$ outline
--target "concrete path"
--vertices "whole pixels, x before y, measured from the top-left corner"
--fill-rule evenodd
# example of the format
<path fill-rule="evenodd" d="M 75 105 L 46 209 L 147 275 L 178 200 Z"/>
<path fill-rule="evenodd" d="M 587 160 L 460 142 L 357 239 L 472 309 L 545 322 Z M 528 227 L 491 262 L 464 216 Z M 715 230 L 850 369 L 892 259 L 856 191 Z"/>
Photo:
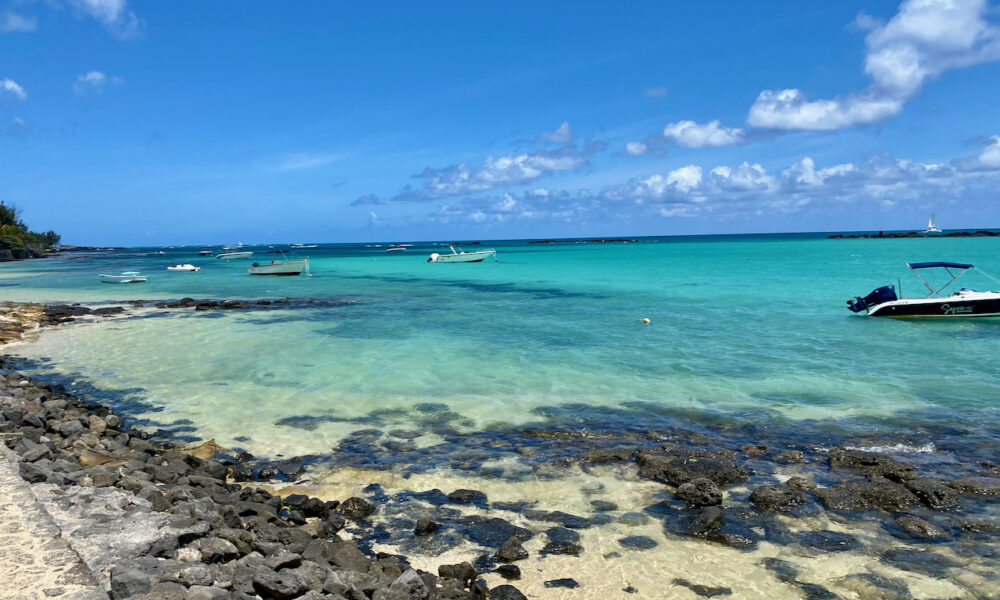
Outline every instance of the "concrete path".
<path fill-rule="evenodd" d="M 31 487 L 19 475 L 16 456 L 0 440 L 0 598 L 7 600 L 31 600 L 57 598 L 63 600 L 107 600 L 107 594 L 102 590 L 86 565 L 61 536 L 59 528 L 31 491 Z"/>

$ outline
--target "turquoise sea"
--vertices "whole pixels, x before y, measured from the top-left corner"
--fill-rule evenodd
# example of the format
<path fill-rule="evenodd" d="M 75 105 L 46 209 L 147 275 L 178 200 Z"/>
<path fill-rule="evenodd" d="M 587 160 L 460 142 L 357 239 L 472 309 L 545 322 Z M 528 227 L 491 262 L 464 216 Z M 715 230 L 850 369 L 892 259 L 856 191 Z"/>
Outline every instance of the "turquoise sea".
<path fill-rule="evenodd" d="M 386 253 L 387 244 L 324 244 L 295 252 L 310 259 L 311 277 L 250 277 L 243 262 L 197 256 L 199 248 L 130 248 L 0 265 L 0 298 L 11 300 L 96 303 L 184 298 L 293 299 L 292 304 L 260 310 L 207 311 L 142 309 L 129 318 L 55 329 L 12 349 L 33 372 L 91 391 L 151 430 L 160 428 L 271 458 L 308 457 L 310 482 L 343 491 L 362 479 L 392 486 L 487 487 L 493 498 L 576 505 L 603 493 L 620 503 L 658 493 L 633 477 L 628 487 L 607 473 L 552 470 L 572 449 L 552 447 L 546 441 L 567 434 L 582 443 L 680 429 L 792 449 L 843 445 L 932 457 L 958 447 L 972 456 L 995 457 L 1000 437 L 1000 319 L 926 320 L 871 319 L 848 312 L 844 300 L 900 279 L 904 295 L 916 295 L 921 284 L 905 268 L 906 261 L 961 260 L 1000 276 L 1000 238 L 830 239 L 824 234 L 640 238 L 628 243 L 572 243 L 484 242 L 465 249 L 496 248 L 499 262 L 433 265 L 425 259 L 449 244 L 416 242 L 405 252 Z M 96 275 L 137 269 L 150 277 L 145 285 L 102 285 Z M 1000 284 L 971 271 L 961 285 L 983 290 Z M 964 594 L 923 581 L 924 594 Z M 167 272 L 177 262 L 202 266 L 197 273 Z M 814 566 L 817 580 L 829 580 L 831 566 Z M 350 479 L 343 466 L 369 474 Z M 269 246 L 251 246 L 259 260 Z"/>

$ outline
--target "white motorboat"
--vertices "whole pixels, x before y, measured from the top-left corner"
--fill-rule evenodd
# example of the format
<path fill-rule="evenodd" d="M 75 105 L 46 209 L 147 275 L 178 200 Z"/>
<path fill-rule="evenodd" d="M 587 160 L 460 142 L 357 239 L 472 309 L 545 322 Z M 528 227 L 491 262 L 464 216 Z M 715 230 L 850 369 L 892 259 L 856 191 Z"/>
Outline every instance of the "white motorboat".
<path fill-rule="evenodd" d="M 928 223 L 928 227 L 923 232 L 923 234 L 931 234 L 940 233 L 943 231 L 936 226 L 935 214 L 932 213 Z"/>
<path fill-rule="evenodd" d="M 460 248 L 456 250 L 455 246 L 450 246 L 452 253 L 446 254 L 432 253 L 427 260 L 427 262 L 442 263 L 452 263 L 481 262 L 491 256 L 497 261 L 496 252 L 494 249 L 482 250 L 470 252 L 465 252 Z"/>
<path fill-rule="evenodd" d="M 273 275 L 286 276 L 301 275 L 303 272 L 310 276 L 308 266 L 309 258 L 287 261 L 273 260 L 268 264 L 260 264 L 256 262 L 246 268 L 250 275 Z"/>
<path fill-rule="evenodd" d="M 147 276 L 142 275 L 136 271 L 125 271 L 118 275 L 100 274 L 99 277 L 100 281 L 104 283 L 143 283 L 147 281 Z"/>
<path fill-rule="evenodd" d="M 875 289 L 865 297 L 857 297 L 847 301 L 849 310 L 856 313 L 863 311 L 869 316 L 910 318 L 1000 317 L 1000 291 L 979 291 L 963 288 L 950 294 L 943 291 L 969 270 L 975 268 L 972 264 L 945 262 L 924 262 L 922 263 L 907 263 L 907 266 L 929 291 L 925 296 L 918 298 L 903 298 L 900 290 L 897 296 L 897 286 L 892 284 Z M 943 268 L 951 277 L 944 285 L 934 286 L 917 271 L 932 268 Z M 983 275 L 998 282 L 999 280 L 977 269 Z"/>
<path fill-rule="evenodd" d="M 185 263 L 186 264 L 180 264 L 173 266 L 168 266 L 167 269 L 169 271 L 176 271 L 195 272 L 200 270 L 200 267 Z"/>
<path fill-rule="evenodd" d="M 216 256 L 217 259 L 229 260 L 246 259 L 250 259 L 253 253 L 252 251 L 237 251 L 233 252 L 224 252 L 217 255 Z"/>

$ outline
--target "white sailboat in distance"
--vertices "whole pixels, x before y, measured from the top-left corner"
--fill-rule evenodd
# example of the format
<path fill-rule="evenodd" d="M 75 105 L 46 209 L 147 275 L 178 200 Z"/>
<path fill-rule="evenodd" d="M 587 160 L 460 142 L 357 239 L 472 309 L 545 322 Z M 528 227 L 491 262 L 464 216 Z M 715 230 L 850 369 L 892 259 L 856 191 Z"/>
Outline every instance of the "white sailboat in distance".
<path fill-rule="evenodd" d="M 935 214 L 933 212 L 928 223 L 927 229 L 922 233 L 927 234 L 940 233 L 943 231 L 936 226 Z"/>

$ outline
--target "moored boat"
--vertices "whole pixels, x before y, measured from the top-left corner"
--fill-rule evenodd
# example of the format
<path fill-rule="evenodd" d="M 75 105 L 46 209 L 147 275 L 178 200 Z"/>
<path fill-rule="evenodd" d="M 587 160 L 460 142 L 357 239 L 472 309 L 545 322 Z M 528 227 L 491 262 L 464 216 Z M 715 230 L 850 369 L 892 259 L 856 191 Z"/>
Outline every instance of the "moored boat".
<path fill-rule="evenodd" d="M 216 255 L 216 259 L 232 260 L 239 259 L 250 259 L 253 253 L 252 251 L 236 251 L 234 252 L 224 252 Z"/>
<path fill-rule="evenodd" d="M 446 254 L 432 253 L 426 262 L 443 263 L 481 262 L 491 256 L 497 262 L 496 251 L 492 249 L 469 252 L 462 251 L 460 248 L 456 250 L 455 246 L 450 246 L 452 254 Z"/>
<path fill-rule="evenodd" d="M 186 271 L 195 272 L 200 270 L 200 267 L 185 263 L 186 264 L 180 264 L 173 266 L 168 266 L 167 269 L 169 271 Z"/>
<path fill-rule="evenodd" d="M 260 264 L 256 262 L 247 267 L 248 274 L 253 275 L 269 275 L 288 276 L 301 275 L 303 272 L 309 275 L 308 266 L 309 258 L 287 261 L 273 260 L 268 264 Z"/>
<path fill-rule="evenodd" d="M 970 270 L 975 268 L 973 264 L 946 262 L 920 262 L 906 265 L 930 292 L 921 298 L 904 298 L 897 294 L 896 285 L 889 285 L 877 288 L 863 298 L 859 296 L 847 301 L 848 309 L 857 313 L 865 311 L 868 316 L 877 316 L 903 318 L 940 318 L 1000 316 L 1000 291 L 988 291 L 982 292 L 965 288 L 948 294 L 942 293 L 960 277 Z M 934 268 L 944 269 L 951 278 L 945 283 L 936 287 L 930 283 L 918 271 Z M 983 275 L 1000 283 L 997 279 L 977 269 Z"/>
<path fill-rule="evenodd" d="M 118 275 L 100 274 L 99 277 L 100 281 L 104 283 L 115 283 L 119 284 L 124 283 L 143 283 L 147 281 L 147 276 L 143 275 L 136 271 L 125 271 Z"/>

